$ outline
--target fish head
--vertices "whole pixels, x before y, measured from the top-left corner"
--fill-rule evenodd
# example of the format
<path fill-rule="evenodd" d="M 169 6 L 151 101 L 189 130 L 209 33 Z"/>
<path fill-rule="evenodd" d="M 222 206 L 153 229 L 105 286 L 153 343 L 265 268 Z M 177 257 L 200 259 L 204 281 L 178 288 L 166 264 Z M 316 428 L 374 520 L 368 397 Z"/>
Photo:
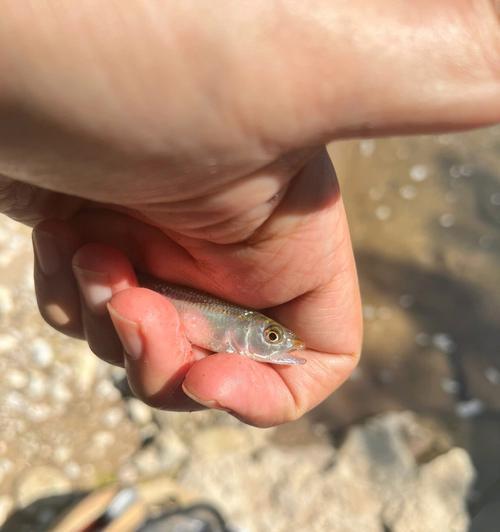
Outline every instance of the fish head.
<path fill-rule="evenodd" d="M 277 322 L 267 317 L 258 314 L 255 316 L 251 316 L 244 336 L 244 345 L 241 350 L 250 357 L 256 360 L 270 363 L 283 364 L 300 364 L 305 361 L 288 355 L 291 351 L 302 350 L 305 348 L 305 344 L 299 339 L 295 333 Z"/>

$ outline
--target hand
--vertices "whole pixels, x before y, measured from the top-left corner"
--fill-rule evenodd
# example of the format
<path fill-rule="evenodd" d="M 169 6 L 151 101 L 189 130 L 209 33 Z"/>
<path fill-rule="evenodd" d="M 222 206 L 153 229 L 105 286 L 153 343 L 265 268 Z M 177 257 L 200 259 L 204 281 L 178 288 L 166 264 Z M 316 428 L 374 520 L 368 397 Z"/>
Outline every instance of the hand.
<path fill-rule="evenodd" d="M 357 361 L 362 336 L 358 292 L 346 221 L 334 175 L 321 143 L 342 136 L 469 127 L 499 120 L 498 25 L 490 2 L 419 3 L 400 12 L 398 2 L 386 1 L 374 11 L 363 2 L 317 2 L 314 10 L 262 2 L 212 9 L 213 4 L 147 5 L 137 2 L 124 13 L 111 4 L 97 8 L 89 1 L 76 11 L 48 11 L 49 1 L 22 12 L 13 1 L 0 22 L 0 39 L 7 39 L 9 47 L 0 42 L 0 68 L 10 72 L 0 93 L 0 194 L 3 211 L 30 224 L 53 216 L 67 222 L 45 221 L 35 231 L 37 290 L 41 311 L 50 324 L 69 334 L 85 334 L 95 352 L 114 363 L 123 363 L 122 351 L 103 304 L 110 295 L 115 323 L 129 352 L 135 351 L 123 328 L 140 333 L 140 357 L 124 359 L 132 386 L 147 403 L 166 408 L 193 408 L 187 394 L 205 405 L 226 408 L 251 424 L 270 425 L 296 418 L 327 396 L 349 375 Z M 263 307 L 307 340 L 306 366 L 277 368 L 234 356 L 210 355 L 188 347 L 177 329 L 177 317 L 171 306 L 157 295 L 136 288 L 131 265 L 160 277 L 195 286 L 247 306 Z M 80 313 L 80 295 L 71 272 L 71 257 L 86 242 L 99 242 L 109 247 L 82 248 L 74 258 L 85 300 Z"/>

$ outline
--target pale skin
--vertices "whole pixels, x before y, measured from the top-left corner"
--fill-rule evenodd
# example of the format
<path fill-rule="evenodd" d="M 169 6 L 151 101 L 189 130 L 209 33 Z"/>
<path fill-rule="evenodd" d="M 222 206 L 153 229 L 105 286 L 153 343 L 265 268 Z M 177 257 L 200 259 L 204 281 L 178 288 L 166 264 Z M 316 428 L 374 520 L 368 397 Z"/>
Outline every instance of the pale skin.
<path fill-rule="evenodd" d="M 463 129 L 500 122 L 500 31 L 497 2 L 489 0 L 401 0 L 221 1 L 205 0 L 174 2 L 146 1 L 112 2 L 59 0 L 31 2 L 0 0 L 0 211 L 34 227 L 36 289 L 40 311 L 49 324 L 66 334 L 85 338 L 98 357 L 125 367 L 133 390 L 146 403 L 166 409 L 189 410 L 206 407 L 226 409 L 247 423 L 265 427 L 296 419 L 336 390 L 356 367 L 361 349 L 362 329 L 359 292 L 346 218 L 334 171 L 323 146 L 330 140 L 348 137 Z M 137 287 L 134 267 L 164 279 L 196 287 L 248 307 L 261 308 L 306 340 L 306 365 L 279 368 L 230 354 L 209 354 L 187 343 L 175 310 L 162 296 Z"/>

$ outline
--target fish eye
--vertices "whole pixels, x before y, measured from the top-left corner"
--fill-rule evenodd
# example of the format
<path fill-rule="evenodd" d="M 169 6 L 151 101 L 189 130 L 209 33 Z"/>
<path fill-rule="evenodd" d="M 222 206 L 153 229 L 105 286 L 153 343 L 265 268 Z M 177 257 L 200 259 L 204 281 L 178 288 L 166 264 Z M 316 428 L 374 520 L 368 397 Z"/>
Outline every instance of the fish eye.
<path fill-rule="evenodd" d="M 275 325 L 271 325 L 265 329 L 264 334 L 265 338 L 269 343 L 274 344 L 281 342 L 283 338 L 283 334 L 281 329 Z"/>

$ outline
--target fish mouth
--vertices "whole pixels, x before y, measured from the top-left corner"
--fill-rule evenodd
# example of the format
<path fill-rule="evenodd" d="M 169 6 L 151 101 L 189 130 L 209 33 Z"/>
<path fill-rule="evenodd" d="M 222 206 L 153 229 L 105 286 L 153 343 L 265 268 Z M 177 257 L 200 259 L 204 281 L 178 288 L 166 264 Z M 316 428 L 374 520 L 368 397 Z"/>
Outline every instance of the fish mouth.
<path fill-rule="evenodd" d="M 297 339 L 294 339 L 292 343 L 293 349 L 294 350 L 304 350 L 306 347 L 305 343 L 301 340 Z"/>

